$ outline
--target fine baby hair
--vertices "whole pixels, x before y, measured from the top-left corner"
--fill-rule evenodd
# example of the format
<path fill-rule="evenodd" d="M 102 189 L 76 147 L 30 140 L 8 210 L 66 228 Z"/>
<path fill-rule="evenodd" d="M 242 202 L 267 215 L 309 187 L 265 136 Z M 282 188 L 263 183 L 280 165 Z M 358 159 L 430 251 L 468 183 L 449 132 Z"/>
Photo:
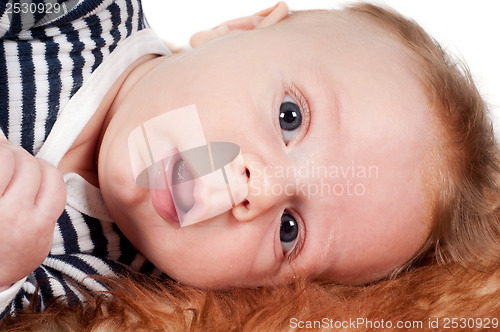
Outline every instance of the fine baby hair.
<path fill-rule="evenodd" d="M 432 111 L 437 120 L 436 131 L 436 145 L 430 161 L 435 170 L 424 176 L 428 182 L 428 191 L 432 223 L 432 230 L 427 242 L 415 260 L 426 252 L 430 253 L 441 263 L 452 261 L 471 266 L 477 266 L 498 262 L 500 251 L 500 158 L 498 144 L 494 136 L 492 125 L 487 107 L 478 90 L 466 65 L 452 58 L 430 37 L 418 25 L 396 13 L 370 4 L 363 4 L 346 9 L 356 14 L 374 21 L 400 40 L 407 48 L 416 64 L 416 69 L 427 94 Z"/>

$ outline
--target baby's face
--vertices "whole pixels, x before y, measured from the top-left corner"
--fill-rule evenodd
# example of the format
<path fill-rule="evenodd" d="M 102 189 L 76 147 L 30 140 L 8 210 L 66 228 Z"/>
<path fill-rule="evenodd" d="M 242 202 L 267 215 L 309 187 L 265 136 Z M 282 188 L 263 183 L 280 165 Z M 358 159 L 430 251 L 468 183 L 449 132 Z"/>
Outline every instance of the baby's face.
<path fill-rule="evenodd" d="M 142 78 L 114 103 L 116 111 L 103 139 L 99 161 L 99 180 L 105 201 L 120 228 L 138 249 L 159 268 L 179 282 L 201 287 L 250 286 L 282 282 L 299 275 L 348 283 L 368 282 L 384 276 L 413 257 L 429 235 L 422 177 L 424 157 L 432 142 L 431 121 L 425 96 L 408 59 L 399 44 L 371 25 L 340 12 L 331 17 L 284 22 L 270 28 L 241 33 L 222 38 L 176 57 L 154 59 L 155 69 L 144 72 Z M 196 104 L 206 140 L 232 142 L 240 146 L 249 175 L 247 201 L 211 219 L 183 228 L 161 217 L 152 204 L 151 192 L 136 185 L 130 166 L 127 142 L 128 135 L 142 123 L 163 113 L 191 104 Z"/>

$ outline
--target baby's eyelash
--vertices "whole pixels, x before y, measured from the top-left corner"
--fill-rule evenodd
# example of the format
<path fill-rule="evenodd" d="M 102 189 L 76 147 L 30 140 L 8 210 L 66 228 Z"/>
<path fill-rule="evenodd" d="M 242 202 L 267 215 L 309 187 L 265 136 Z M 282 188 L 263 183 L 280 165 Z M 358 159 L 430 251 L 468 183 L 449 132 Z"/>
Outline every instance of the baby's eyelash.
<path fill-rule="evenodd" d="M 286 258 L 289 263 L 295 259 L 299 254 L 304 244 L 305 239 L 305 235 L 306 229 L 304 225 L 304 221 L 302 220 L 297 224 L 299 224 L 299 228 L 298 237 L 294 247 L 288 254 Z"/>
<path fill-rule="evenodd" d="M 308 101 L 304 96 L 294 85 L 290 84 L 289 83 L 287 90 L 293 97 L 298 103 L 302 112 L 303 121 L 306 126 L 309 126 L 310 122 L 310 112 L 308 104 Z M 309 128 L 305 128 L 306 131 Z"/>

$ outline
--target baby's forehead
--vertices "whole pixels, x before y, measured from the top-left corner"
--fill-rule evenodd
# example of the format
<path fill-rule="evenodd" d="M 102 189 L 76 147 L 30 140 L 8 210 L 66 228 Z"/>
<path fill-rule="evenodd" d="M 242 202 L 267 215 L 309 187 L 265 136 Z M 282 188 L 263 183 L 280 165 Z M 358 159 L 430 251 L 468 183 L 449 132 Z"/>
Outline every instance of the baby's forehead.
<path fill-rule="evenodd" d="M 299 38 L 305 42 L 302 48 L 296 51 L 306 54 L 311 50 L 315 51 L 314 43 L 326 51 L 329 46 L 335 47 L 335 44 L 342 42 L 342 47 L 357 47 L 361 46 L 370 51 L 370 49 L 383 50 L 389 46 L 391 52 L 396 51 L 409 54 L 409 50 L 405 48 L 403 43 L 399 40 L 390 28 L 383 23 L 383 18 L 381 21 L 373 19 L 370 15 L 363 15 L 353 10 L 347 9 L 340 10 L 313 10 L 292 12 L 288 17 L 279 23 L 269 28 L 270 34 L 275 28 L 283 33 L 281 38 L 288 41 L 292 41 Z M 275 45 L 280 48 L 280 43 Z M 316 56 L 321 55 L 316 52 Z M 325 51 L 321 53 L 326 55 Z"/>
<path fill-rule="evenodd" d="M 334 32 L 343 34 L 346 33 L 360 32 L 367 33 L 387 33 L 382 27 L 373 20 L 364 15 L 360 15 L 354 11 L 347 9 L 337 10 L 331 9 L 333 10 L 315 10 L 297 11 L 291 12 L 289 16 L 279 24 L 285 25 L 289 28 L 294 27 L 317 34 L 324 33 L 330 34 Z"/>
<path fill-rule="evenodd" d="M 348 9 L 341 10 L 317 10 L 292 12 L 286 19 L 267 30 L 271 33 L 278 29 L 279 35 L 279 40 L 284 40 L 288 43 L 296 43 L 297 47 L 293 51 L 301 53 L 306 58 L 318 59 L 322 58 L 327 59 L 340 50 L 347 54 L 351 50 L 372 55 L 381 59 L 387 58 L 395 61 L 393 65 L 402 65 L 406 67 L 412 67 L 416 69 L 413 52 L 402 42 L 390 28 L 367 15 L 363 15 Z M 283 47 L 284 43 L 275 43 L 272 47 L 278 48 Z M 329 66 L 329 62 L 325 60 L 324 65 Z M 263 30 L 264 36 L 267 32 Z"/>

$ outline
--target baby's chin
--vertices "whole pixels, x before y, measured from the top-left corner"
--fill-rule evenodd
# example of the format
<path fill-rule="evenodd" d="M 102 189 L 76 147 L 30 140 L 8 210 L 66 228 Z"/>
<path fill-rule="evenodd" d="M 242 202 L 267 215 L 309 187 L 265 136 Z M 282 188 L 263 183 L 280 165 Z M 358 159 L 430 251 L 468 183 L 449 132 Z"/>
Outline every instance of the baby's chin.
<path fill-rule="evenodd" d="M 117 169 L 109 168 L 104 172 L 99 172 L 101 194 L 104 202 L 112 219 L 124 233 L 127 233 L 125 228 L 134 228 L 141 216 L 150 215 L 148 204 L 150 195 L 149 191 L 136 185 L 131 174 L 129 176 L 123 169 L 115 168 Z M 129 238 L 129 234 L 125 235 Z"/>

